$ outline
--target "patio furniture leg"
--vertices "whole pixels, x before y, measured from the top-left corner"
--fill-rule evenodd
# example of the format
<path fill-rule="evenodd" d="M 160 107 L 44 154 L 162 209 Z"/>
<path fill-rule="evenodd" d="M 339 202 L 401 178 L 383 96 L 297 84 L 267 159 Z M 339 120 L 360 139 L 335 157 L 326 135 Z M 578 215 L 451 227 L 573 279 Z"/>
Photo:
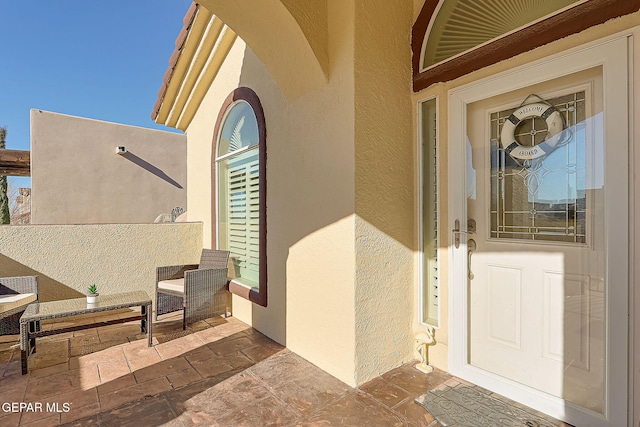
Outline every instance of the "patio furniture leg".
<path fill-rule="evenodd" d="M 36 353 L 36 339 L 31 337 L 29 341 L 30 353 L 27 354 L 29 355 L 35 353 Z M 29 334 L 31 334 L 39 330 L 39 322 L 29 322 Z"/>
<path fill-rule="evenodd" d="M 39 331 L 39 322 L 20 322 L 20 336 L 21 358 L 21 367 L 22 375 L 28 374 L 28 356 L 31 354 L 36 352 L 36 339 L 30 337 L 31 333 L 35 332 L 37 328 Z"/>
<path fill-rule="evenodd" d="M 21 349 L 21 365 L 22 375 L 24 375 L 28 373 L 27 358 L 27 356 L 26 351 Z"/>
<path fill-rule="evenodd" d="M 29 342 L 28 337 L 27 324 L 23 322 L 20 322 L 20 337 L 21 359 L 21 367 L 22 375 L 25 375 L 28 371 L 27 362 Z"/>
<path fill-rule="evenodd" d="M 142 305 L 141 308 L 141 315 L 145 316 L 145 318 L 141 320 L 141 333 L 147 333 L 147 322 L 148 320 L 147 307 L 146 305 Z"/>
<path fill-rule="evenodd" d="M 148 340 L 148 347 L 152 347 L 153 346 L 152 341 L 152 308 L 150 304 L 146 307 L 147 322 L 146 326 L 147 330 Z"/>

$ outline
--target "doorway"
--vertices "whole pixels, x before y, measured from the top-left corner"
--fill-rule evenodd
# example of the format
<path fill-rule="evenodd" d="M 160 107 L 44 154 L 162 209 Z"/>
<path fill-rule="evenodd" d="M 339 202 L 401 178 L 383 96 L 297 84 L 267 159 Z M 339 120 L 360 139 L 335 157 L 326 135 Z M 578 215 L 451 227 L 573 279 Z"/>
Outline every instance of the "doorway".
<path fill-rule="evenodd" d="M 629 240 L 627 38 L 620 38 L 543 61 L 449 92 L 449 223 L 454 226 L 450 240 L 450 323 L 453 340 L 450 350 L 450 369 L 453 374 L 575 425 L 626 425 Z"/>

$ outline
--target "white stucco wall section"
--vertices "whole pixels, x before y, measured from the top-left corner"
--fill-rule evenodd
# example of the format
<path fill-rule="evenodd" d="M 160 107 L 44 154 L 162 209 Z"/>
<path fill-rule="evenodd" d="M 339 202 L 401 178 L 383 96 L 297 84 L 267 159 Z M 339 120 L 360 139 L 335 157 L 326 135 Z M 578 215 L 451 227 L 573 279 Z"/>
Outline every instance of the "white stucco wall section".
<path fill-rule="evenodd" d="M 120 224 L 0 226 L 0 277 L 39 275 L 39 301 L 48 301 L 80 297 L 86 294 L 87 286 L 96 284 L 100 293 L 107 294 L 137 290 L 145 290 L 152 299 L 155 293 L 156 267 L 161 266 L 197 263 L 201 252 L 202 223 L 165 223 L 161 224 Z"/>
<path fill-rule="evenodd" d="M 158 215 L 169 212 L 176 207 L 186 208 L 187 187 L 186 162 L 186 137 L 181 134 L 113 123 L 32 109 L 31 116 L 32 224 L 146 223 L 152 223 Z M 126 146 L 127 153 L 120 155 L 115 152 L 118 146 Z"/>

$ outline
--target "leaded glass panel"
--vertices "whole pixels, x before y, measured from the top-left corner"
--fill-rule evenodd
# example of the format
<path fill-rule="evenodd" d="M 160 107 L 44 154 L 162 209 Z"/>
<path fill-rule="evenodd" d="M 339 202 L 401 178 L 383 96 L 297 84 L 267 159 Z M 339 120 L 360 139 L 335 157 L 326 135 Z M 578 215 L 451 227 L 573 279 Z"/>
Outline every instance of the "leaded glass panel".
<path fill-rule="evenodd" d="M 566 136 L 554 150 L 545 156 L 530 160 L 513 159 L 500 144 L 500 132 L 505 121 L 517 108 L 513 108 L 491 113 L 490 118 L 491 148 L 491 205 L 491 238 L 567 242 L 583 244 L 587 242 L 587 168 L 585 128 L 585 91 L 546 100 L 562 114 L 565 124 Z M 546 122 L 537 116 L 520 121 L 515 130 L 516 141 L 523 146 L 536 146 L 547 138 Z"/>

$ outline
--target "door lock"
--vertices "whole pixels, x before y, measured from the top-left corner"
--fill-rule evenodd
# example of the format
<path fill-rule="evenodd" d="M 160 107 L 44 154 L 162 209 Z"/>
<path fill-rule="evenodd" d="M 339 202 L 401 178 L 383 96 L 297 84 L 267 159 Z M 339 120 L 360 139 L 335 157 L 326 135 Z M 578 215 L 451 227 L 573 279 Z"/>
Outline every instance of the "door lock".
<path fill-rule="evenodd" d="M 467 224 L 467 231 L 460 230 L 460 222 L 456 219 L 454 223 L 455 227 L 452 231 L 454 234 L 454 244 L 455 248 L 459 248 L 460 242 L 460 234 L 472 235 L 476 234 L 476 221 L 473 219 L 468 219 Z"/>

